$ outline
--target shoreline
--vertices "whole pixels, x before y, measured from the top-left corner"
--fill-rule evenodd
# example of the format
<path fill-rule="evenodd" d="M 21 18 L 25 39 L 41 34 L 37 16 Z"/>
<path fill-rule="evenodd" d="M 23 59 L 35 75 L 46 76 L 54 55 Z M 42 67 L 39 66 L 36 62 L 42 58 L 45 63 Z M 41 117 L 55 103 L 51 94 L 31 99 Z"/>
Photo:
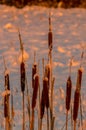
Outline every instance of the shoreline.
<path fill-rule="evenodd" d="M 52 2 L 50 1 L 46 2 L 48 1 L 44 2 L 38 2 L 34 1 L 36 2 L 21 3 L 18 1 L 13 2 L 15 3 L 6 3 L 0 2 L 0 4 L 5 5 L 11 6 L 15 6 L 15 7 L 20 9 L 25 7 L 26 6 L 38 6 L 50 8 L 63 8 L 67 9 L 76 8 L 82 8 L 86 9 L 86 2 L 83 2 L 79 4 L 72 3 L 68 3 L 68 4 L 61 1 L 62 2 Z"/>

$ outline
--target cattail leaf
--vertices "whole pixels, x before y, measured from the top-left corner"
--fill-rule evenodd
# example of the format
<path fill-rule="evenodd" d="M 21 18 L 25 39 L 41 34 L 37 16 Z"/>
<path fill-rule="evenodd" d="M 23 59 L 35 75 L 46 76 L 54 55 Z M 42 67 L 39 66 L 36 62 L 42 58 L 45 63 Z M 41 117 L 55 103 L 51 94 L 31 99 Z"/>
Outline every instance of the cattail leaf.
<path fill-rule="evenodd" d="M 21 91 L 24 92 L 25 90 L 25 65 L 23 61 L 20 66 L 21 79 Z"/>

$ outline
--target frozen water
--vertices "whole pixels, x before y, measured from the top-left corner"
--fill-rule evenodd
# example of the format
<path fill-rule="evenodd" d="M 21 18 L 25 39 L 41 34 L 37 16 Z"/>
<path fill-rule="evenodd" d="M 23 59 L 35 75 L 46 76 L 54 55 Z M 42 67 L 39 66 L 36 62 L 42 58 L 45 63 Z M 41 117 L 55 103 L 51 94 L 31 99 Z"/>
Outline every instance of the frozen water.
<path fill-rule="evenodd" d="M 19 10 L 14 7 L 9 7 L 4 5 L 4 6 L 0 5 L 0 93 L 4 92 L 4 67 L 3 56 L 4 56 L 6 63 L 8 69 L 10 73 L 10 82 L 11 90 L 13 90 L 14 98 L 14 105 L 15 113 L 14 126 L 15 124 L 14 130 L 20 129 L 22 121 L 22 111 L 21 113 L 22 107 L 22 101 L 21 103 L 22 98 L 20 92 L 20 76 L 19 74 L 20 70 L 19 65 L 20 47 L 18 35 L 18 29 L 19 27 L 22 39 L 22 40 L 24 44 L 25 53 L 28 58 L 29 55 L 29 59 L 25 62 L 26 64 L 27 76 L 29 88 L 29 91 L 32 92 L 31 87 L 31 67 L 33 63 L 34 59 L 34 51 L 36 51 L 36 59 L 37 63 L 39 60 L 39 67 L 41 78 L 42 81 L 42 58 L 46 59 L 45 60 L 45 63 L 47 63 L 48 57 L 48 23 L 48 19 L 49 11 L 50 9 L 43 7 L 38 7 L 34 6 L 30 7 L 26 6 L 25 8 Z M 86 89 L 86 35 L 86 10 L 84 9 L 79 9 L 77 8 L 64 10 L 66 9 L 57 9 L 51 8 L 52 25 L 53 39 L 53 75 L 55 76 L 54 107 L 54 111 L 56 119 L 55 122 L 55 130 L 60 130 L 64 124 L 65 122 L 65 97 L 66 81 L 69 74 L 69 61 L 72 56 L 74 56 L 73 62 L 72 65 L 72 73 L 71 73 L 73 84 L 73 91 L 72 98 L 73 96 L 76 84 L 77 69 L 78 69 L 80 65 L 80 61 L 81 53 L 84 47 L 84 52 L 85 52 L 82 64 L 83 70 L 82 91 L 81 91 L 83 102 L 82 100 L 83 108 L 83 112 L 84 126 L 86 126 L 86 93 L 85 95 Z M 0 105 L 1 103 L 0 109 L 1 115 L 0 113 L 1 126 L 2 128 L 4 119 L 2 115 L 3 115 L 3 99 L 2 94 L 0 94 Z M 28 117 L 26 117 L 26 125 L 27 123 Z M 37 126 L 35 126 L 36 128 L 37 130 Z M 43 124 L 46 125 L 46 123 Z"/>

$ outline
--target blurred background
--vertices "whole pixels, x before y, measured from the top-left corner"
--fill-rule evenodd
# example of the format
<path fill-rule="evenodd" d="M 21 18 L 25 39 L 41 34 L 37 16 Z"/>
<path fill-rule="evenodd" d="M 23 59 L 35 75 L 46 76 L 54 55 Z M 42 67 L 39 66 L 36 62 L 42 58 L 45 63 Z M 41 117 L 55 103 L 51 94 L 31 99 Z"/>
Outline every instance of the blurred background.
<path fill-rule="evenodd" d="M 25 6 L 26 5 L 31 5 L 29 6 L 34 5 L 40 5 L 50 7 L 52 7 L 59 8 L 57 7 L 68 8 L 81 7 L 86 8 L 86 0 L 0 0 L 0 4 L 6 4 L 12 6 L 13 5 L 17 7 L 17 8 L 21 8 Z"/>

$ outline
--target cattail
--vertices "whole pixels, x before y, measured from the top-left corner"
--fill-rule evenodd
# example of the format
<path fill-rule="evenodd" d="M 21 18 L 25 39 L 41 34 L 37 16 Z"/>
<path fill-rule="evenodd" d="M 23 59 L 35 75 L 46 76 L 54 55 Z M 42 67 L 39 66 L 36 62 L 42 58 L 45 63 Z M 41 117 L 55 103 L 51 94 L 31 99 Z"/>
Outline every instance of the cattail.
<path fill-rule="evenodd" d="M 52 49 L 52 32 L 50 32 L 52 31 L 48 32 L 48 45 L 49 49 Z"/>
<path fill-rule="evenodd" d="M 71 90 L 72 86 L 71 77 L 69 76 L 67 81 L 66 88 L 66 108 L 68 112 L 70 108 L 71 95 Z"/>
<path fill-rule="evenodd" d="M 42 92 L 41 103 L 40 108 L 41 108 L 40 112 L 41 114 L 40 115 L 42 120 L 44 113 L 45 107 L 45 105 L 48 110 L 49 106 L 49 101 L 48 88 L 48 78 L 46 76 L 43 80 L 43 88 Z"/>
<path fill-rule="evenodd" d="M 48 88 L 50 85 L 50 65 L 48 63 L 45 67 L 45 75 L 48 79 Z"/>
<path fill-rule="evenodd" d="M 39 82 L 39 75 L 37 73 L 34 78 L 35 78 L 34 81 L 33 96 L 32 97 L 32 109 L 34 109 L 36 105 L 37 94 L 38 90 Z"/>
<path fill-rule="evenodd" d="M 34 75 L 36 74 L 37 70 L 37 65 L 38 64 L 34 63 L 32 69 L 32 88 L 34 88 Z"/>
<path fill-rule="evenodd" d="M 80 68 L 79 70 L 78 68 L 78 73 L 77 80 L 76 89 L 77 89 L 81 90 L 81 86 L 82 76 L 82 68 Z"/>
<path fill-rule="evenodd" d="M 48 78 L 45 77 L 43 80 L 43 95 L 44 93 L 43 97 L 44 95 L 44 101 L 47 109 L 49 106 L 49 99 L 48 86 Z"/>
<path fill-rule="evenodd" d="M 21 91 L 24 92 L 25 90 L 25 66 L 24 62 L 22 62 L 20 67 L 21 77 Z"/>
<path fill-rule="evenodd" d="M 44 115 L 45 107 L 44 97 L 44 93 L 42 89 L 41 103 L 40 106 L 40 118 L 42 119 Z"/>
<path fill-rule="evenodd" d="M 78 73 L 77 78 L 76 88 L 74 98 L 74 102 L 73 115 L 73 120 L 76 121 L 78 114 L 79 105 L 80 93 L 81 87 L 82 73 L 82 69 L 80 69 L 82 68 L 78 69 Z"/>
<path fill-rule="evenodd" d="M 52 49 L 52 38 L 53 40 L 52 36 L 51 23 L 51 18 L 49 13 L 49 26 L 48 39 L 48 45 L 49 49 Z"/>
<path fill-rule="evenodd" d="M 8 116 L 8 95 L 5 95 L 4 100 L 4 117 L 7 118 Z"/>
<path fill-rule="evenodd" d="M 6 74 L 5 77 L 5 86 L 7 90 L 10 90 L 9 78 L 9 74 Z"/>
<path fill-rule="evenodd" d="M 78 115 L 79 103 L 80 94 L 79 90 L 76 90 L 75 93 L 74 98 L 74 102 L 73 115 L 73 120 L 76 121 Z"/>

